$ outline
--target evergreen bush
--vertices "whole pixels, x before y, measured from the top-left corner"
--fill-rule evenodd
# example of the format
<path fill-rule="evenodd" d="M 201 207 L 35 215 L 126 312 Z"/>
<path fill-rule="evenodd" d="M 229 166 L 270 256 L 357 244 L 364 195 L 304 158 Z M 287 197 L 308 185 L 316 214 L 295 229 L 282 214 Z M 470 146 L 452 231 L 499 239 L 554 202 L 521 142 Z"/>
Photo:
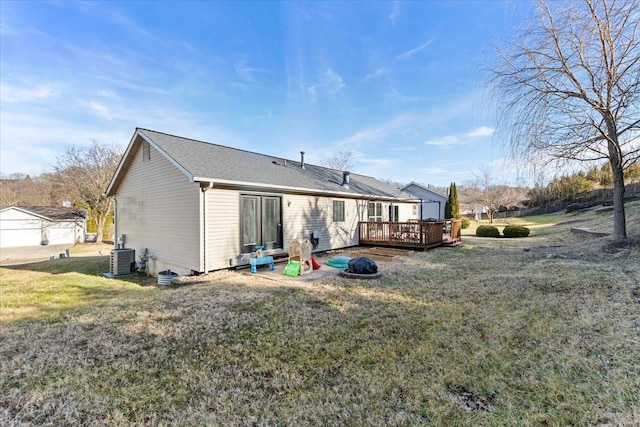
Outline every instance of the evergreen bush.
<path fill-rule="evenodd" d="M 450 198 L 451 212 L 451 218 L 459 219 L 461 218 L 460 211 L 460 207 L 458 194 L 457 189 L 455 182 L 451 184 Z"/>
<path fill-rule="evenodd" d="M 488 225 L 480 225 L 476 230 L 476 236 L 481 237 L 500 237 L 500 233 L 497 227 Z"/>
<path fill-rule="evenodd" d="M 519 225 L 508 225 L 504 228 L 503 233 L 504 237 L 511 238 L 526 237 L 530 234 L 530 229 L 526 227 Z"/>
<path fill-rule="evenodd" d="M 469 228 L 470 224 L 470 220 L 467 218 L 461 218 L 461 228 L 464 229 Z"/>

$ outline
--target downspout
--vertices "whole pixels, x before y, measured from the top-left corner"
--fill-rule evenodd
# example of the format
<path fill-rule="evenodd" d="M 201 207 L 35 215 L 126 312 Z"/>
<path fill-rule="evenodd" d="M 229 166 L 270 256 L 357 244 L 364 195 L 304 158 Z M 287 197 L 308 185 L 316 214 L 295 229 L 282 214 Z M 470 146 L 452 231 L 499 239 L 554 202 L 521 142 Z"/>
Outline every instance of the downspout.
<path fill-rule="evenodd" d="M 117 204 L 117 200 L 115 196 L 112 196 L 112 198 L 114 206 L 114 249 L 118 249 L 118 223 Z"/>
<path fill-rule="evenodd" d="M 207 194 L 207 190 L 213 187 L 213 182 L 205 183 L 201 182 L 200 187 L 202 195 L 203 225 L 202 229 L 203 231 L 203 269 L 205 274 L 209 272 L 208 257 L 208 247 L 209 243 L 208 234 L 208 211 Z"/>

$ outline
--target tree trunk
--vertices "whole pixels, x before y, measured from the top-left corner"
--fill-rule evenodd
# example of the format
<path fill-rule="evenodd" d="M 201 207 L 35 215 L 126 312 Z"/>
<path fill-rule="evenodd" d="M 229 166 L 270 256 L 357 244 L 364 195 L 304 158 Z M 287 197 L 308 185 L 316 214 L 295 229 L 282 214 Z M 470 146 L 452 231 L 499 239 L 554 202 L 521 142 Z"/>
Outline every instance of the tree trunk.
<path fill-rule="evenodd" d="M 623 241 L 627 239 L 626 224 L 626 219 L 624 203 L 624 195 L 625 189 L 623 165 L 622 164 L 622 158 L 617 148 L 619 146 L 617 138 L 617 134 L 615 126 L 608 120 L 608 127 L 609 140 L 608 144 L 609 158 L 612 170 L 614 184 L 613 195 L 614 221 L 613 235 L 614 241 Z"/>
<path fill-rule="evenodd" d="M 97 234 L 96 239 L 96 243 L 102 243 L 103 241 L 104 222 L 105 222 L 101 215 L 97 215 L 96 218 L 96 228 Z"/>
<path fill-rule="evenodd" d="M 613 197 L 614 219 L 613 237 L 615 241 L 622 241 L 627 239 L 626 224 L 626 219 L 624 203 L 624 198 L 625 188 L 623 170 L 621 164 L 618 162 L 614 162 L 614 158 L 611 158 L 611 162 L 614 182 Z"/>

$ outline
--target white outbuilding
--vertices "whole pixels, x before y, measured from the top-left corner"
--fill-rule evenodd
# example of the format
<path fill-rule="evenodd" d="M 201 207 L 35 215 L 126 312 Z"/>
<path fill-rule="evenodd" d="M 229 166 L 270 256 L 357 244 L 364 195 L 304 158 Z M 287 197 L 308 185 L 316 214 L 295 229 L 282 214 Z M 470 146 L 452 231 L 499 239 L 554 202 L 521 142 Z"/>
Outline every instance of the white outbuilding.
<path fill-rule="evenodd" d="M 0 208 L 0 247 L 4 248 L 11 247 L 23 247 L 43 245 L 55 245 L 74 244 L 84 242 L 86 216 L 83 211 L 75 208 L 59 207 L 25 206 L 12 206 Z"/>

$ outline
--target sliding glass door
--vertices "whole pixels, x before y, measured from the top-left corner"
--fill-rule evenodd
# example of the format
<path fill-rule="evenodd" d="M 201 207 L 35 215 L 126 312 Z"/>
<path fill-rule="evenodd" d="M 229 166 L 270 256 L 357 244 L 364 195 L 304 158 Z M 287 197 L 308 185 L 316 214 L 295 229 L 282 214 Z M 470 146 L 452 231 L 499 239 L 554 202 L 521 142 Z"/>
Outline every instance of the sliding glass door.
<path fill-rule="evenodd" d="M 277 196 L 251 195 L 241 195 L 240 215 L 241 217 L 241 241 L 242 253 L 246 253 L 255 251 L 256 246 L 262 246 L 266 249 L 282 248 L 282 223 L 281 198 Z"/>

